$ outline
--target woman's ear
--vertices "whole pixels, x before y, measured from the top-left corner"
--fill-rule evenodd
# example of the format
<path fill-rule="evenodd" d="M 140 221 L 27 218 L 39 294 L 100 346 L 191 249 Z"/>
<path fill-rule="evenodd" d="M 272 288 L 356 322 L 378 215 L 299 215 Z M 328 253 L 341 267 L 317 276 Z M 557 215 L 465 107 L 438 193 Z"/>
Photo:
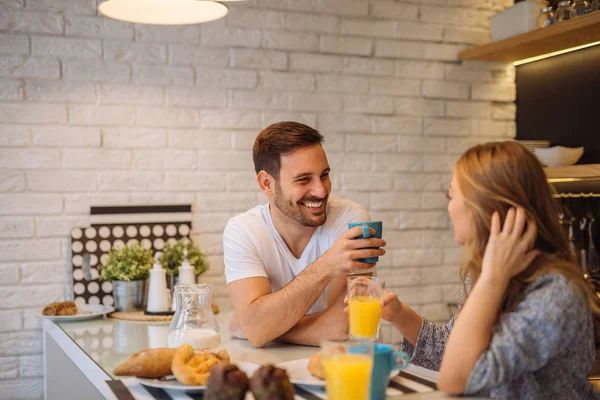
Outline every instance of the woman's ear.
<path fill-rule="evenodd" d="M 265 171 L 261 170 L 257 175 L 257 181 L 259 186 L 263 192 L 267 197 L 273 197 L 275 190 L 275 181 L 273 177 Z"/>

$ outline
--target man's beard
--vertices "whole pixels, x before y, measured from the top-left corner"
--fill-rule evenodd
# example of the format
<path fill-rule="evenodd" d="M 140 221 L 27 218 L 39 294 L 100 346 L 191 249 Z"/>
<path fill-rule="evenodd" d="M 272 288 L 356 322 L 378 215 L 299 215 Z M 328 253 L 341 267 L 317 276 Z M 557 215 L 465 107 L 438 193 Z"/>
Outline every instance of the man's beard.
<path fill-rule="evenodd" d="M 274 201 L 276 206 L 282 214 L 303 226 L 310 227 L 317 227 L 322 225 L 326 222 L 327 216 L 325 211 L 325 207 L 322 216 L 320 216 L 318 220 L 315 220 L 309 216 L 305 215 L 302 211 L 300 202 L 322 202 L 325 206 L 329 196 L 321 199 L 313 197 L 301 199 L 296 205 L 296 208 L 292 202 L 292 201 L 285 199 L 280 186 L 278 182 L 275 185 L 275 192 Z"/>

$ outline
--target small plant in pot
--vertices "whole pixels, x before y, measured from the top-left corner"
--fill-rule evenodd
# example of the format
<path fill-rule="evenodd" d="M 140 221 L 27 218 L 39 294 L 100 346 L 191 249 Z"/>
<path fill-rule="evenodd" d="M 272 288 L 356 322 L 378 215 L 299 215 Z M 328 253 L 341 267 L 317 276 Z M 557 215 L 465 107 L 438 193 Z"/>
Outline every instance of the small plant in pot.
<path fill-rule="evenodd" d="M 187 260 L 194 270 L 196 277 L 206 272 L 209 268 L 207 257 L 203 252 L 188 239 L 182 239 L 175 242 L 167 244 L 162 251 L 162 255 L 160 260 L 162 265 L 170 275 L 178 276 L 179 272 L 179 268 L 184 260 L 184 251 L 187 250 Z"/>
<path fill-rule="evenodd" d="M 145 282 L 153 263 L 152 250 L 144 249 L 138 242 L 119 248 L 112 248 L 109 253 L 107 261 L 100 268 L 100 279 L 107 281 L 112 281 L 114 304 L 116 310 L 126 312 L 144 310 Z"/>

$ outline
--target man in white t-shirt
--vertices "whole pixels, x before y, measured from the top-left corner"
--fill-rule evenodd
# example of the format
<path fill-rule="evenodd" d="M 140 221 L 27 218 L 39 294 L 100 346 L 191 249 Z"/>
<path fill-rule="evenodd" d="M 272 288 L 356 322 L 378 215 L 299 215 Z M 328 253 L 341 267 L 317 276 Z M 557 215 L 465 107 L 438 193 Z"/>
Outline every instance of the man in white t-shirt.
<path fill-rule="evenodd" d="M 348 223 L 370 221 L 367 211 L 356 203 L 332 196 L 327 157 L 321 145 L 323 138 L 319 132 L 305 125 L 294 122 L 280 122 L 265 128 L 257 137 L 254 144 L 253 155 L 258 184 L 270 201 L 230 219 L 225 229 L 223 241 L 226 278 L 235 313 L 230 323 L 230 332 L 235 336 L 248 339 L 254 346 L 261 347 L 274 340 L 317 346 L 322 339 L 345 339 L 348 331 L 348 317 L 343 310 L 347 275 L 355 271 L 372 268 L 375 264 L 365 264 L 357 259 L 385 255 L 385 241 L 377 238 L 354 239 L 362 234 L 362 227 L 348 228 Z"/>

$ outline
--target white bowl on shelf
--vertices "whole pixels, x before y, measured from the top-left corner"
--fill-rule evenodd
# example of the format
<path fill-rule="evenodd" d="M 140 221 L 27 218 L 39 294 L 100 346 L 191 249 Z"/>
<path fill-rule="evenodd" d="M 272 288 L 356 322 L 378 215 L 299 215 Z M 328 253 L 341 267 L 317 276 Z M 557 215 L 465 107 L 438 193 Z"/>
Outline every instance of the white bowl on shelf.
<path fill-rule="evenodd" d="M 573 165 L 580 159 L 584 151 L 584 147 L 571 148 L 560 146 L 554 146 L 547 148 L 535 148 L 534 151 L 539 160 L 545 165 L 549 167 L 553 167 Z"/>

